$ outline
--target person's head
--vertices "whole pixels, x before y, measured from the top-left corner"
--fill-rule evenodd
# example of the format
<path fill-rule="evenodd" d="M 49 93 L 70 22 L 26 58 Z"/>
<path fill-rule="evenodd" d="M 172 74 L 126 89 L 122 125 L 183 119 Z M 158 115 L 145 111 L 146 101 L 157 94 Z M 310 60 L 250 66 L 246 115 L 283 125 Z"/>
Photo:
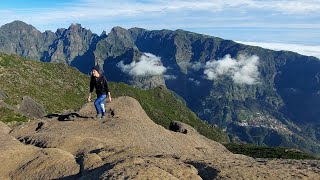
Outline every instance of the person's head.
<path fill-rule="evenodd" d="M 99 77 L 100 75 L 99 66 L 94 66 L 92 69 L 92 75 L 95 77 Z"/>

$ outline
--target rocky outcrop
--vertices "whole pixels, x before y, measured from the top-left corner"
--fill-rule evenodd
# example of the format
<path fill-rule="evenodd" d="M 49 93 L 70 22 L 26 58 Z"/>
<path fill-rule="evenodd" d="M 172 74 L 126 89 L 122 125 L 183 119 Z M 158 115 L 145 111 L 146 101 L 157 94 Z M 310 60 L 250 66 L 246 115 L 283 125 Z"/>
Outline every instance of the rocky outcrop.
<path fill-rule="evenodd" d="M 185 134 L 189 134 L 198 133 L 194 128 L 187 124 L 177 121 L 173 121 L 170 123 L 169 130 L 176 132 L 177 132 Z"/>
<path fill-rule="evenodd" d="M 75 159 L 73 155 L 67 152 L 60 149 L 54 148 L 49 148 L 40 150 L 34 154 L 34 158 L 28 160 L 28 162 L 19 167 L 13 172 L 11 173 L 10 177 L 13 179 L 23 179 L 27 177 L 27 179 L 55 179 L 78 173 L 80 168 Z"/>
<path fill-rule="evenodd" d="M 17 108 L 13 106 L 9 105 L 2 100 L 0 100 L 0 107 L 3 107 L 11 110 L 18 111 L 18 108 Z"/>
<path fill-rule="evenodd" d="M 0 89 L 0 100 L 2 100 L 8 98 L 7 94 L 3 91 Z"/>
<path fill-rule="evenodd" d="M 59 121 L 59 116 L 51 116 L 38 121 L 32 121 L 14 129 L 8 134 L 2 133 L 0 137 L 3 146 L 0 146 L 0 161 L 6 163 L 0 163 L 0 179 L 18 179 L 23 177 L 29 179 L 53 179 L 57 178 L 72 179 L 138 179 L 142 178 L 155 179 L 256 179 L 315 179 L 320 178 L 320 161 L 270 160 L 255 159 L 242 155 L 232 154 L 222 145 L 206 138 L 197 133 L 188 133 L 194 130 L 185 125 L 181 124 L 188 132 L 187 134 L 172 132 L 155 123 L 150 119 L 136 100 L 129 97 L 119 97 L 106 104 L 107 109 L 116 110 L 116 116 L 110 116 L 104 121 L 89 118 L 95 115 L 93 104 L 89 103 L 85 105 L 76 113 L 80 115 L 72 121 Z M 39 123 L 45 121 L 46 126 L 37 130 Z"/>
<path fill-rule="evenodd" d="M 37 118 L 41 118 L 45 116 L 46 114 L 44 107 L 40 104 L 34 101 L 31 97 L 27 96 L 24 96 L 20 104 L 19 111 L 22 114 L 29 117 Z"/>
<path fill-rule="evenodd" d="M 10 128 L 0 122 L 0 139 L 1 143 L 0 150 L 0 179 L 55 179 L 67 176 L 76 174 L 79 170 L 79 166 L 76 162 L 75 158 L 69 153 L 60 149 L 56 148 L 50 148 L 44 149 L 29 145 L 25 145 L 20 142 L 8 132 Z"/>

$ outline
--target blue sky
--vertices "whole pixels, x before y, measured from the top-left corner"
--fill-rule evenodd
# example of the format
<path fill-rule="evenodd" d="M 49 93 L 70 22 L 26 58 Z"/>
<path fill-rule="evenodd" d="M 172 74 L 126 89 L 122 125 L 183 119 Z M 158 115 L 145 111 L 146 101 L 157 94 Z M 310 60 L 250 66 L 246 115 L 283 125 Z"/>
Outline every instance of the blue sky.
<path fill-rule="evenodd" d="M 121 26 L 125 28 L 138 27 L 144 28 L 149 30 L 168 29 L 173 30 L 182 29 L 233 40 L 244 43 L 249 43 L 260 46 L 268 44 L 271 50 L 274 44 L 279 49 L 288 48 L 288 43 L 290 48 L 301 49 L 301 52 L 311 51 L 316 56 L 320 58 L 320 0 L 205 0 L 120 0 L 116 1 L 112 0 L 54 0 L 50 1 L 40 0 L 10 0 L 8 1 L 1 1 L 0 8 L 0 25 L 6 24 L 15 20 L 21 20 L 32 25 L 42 32 L 46 30 L 56 31 L 57 28 L 68 28 L 71 23 L 79 23 L 84 27 L 98 34 L 104 30 L 109 32 L 112 27 L 117 26 Z"/>

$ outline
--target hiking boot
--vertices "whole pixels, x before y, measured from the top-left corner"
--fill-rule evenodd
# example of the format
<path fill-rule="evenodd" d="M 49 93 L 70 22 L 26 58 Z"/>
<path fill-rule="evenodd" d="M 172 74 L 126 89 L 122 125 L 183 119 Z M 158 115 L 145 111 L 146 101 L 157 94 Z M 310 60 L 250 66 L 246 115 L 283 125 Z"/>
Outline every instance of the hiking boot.
<path fill-rule="evenodd" d="M 97 114 L 95 118 L 93 119 L 97 120 L 101 119 L 101 114 Z"/>
<path fill-rule="evenodd" d="M 101 118 L 102 120 L 106 120 L 106 116 L 104 114 Z"/>

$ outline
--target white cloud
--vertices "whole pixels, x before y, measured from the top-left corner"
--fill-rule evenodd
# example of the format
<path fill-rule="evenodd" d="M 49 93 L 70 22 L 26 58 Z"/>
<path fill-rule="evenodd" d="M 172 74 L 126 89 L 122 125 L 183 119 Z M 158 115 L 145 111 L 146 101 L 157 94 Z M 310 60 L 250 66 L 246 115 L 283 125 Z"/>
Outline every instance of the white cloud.
<path fill-rule="evenodd" d="M 236 41 L 236 42 L 248 45 L 257 46 L 273 50 L 283 50 L 296 52 L 303 55 L 312 56 L 316 57 L 320 59 L 320 46 L 303 45 L 295 44 L 278 43 L 274 43 L 256 42 L 248 42 Z"/>
<path fill-rule="evenodd" d="M 199 86 L 200 85 L 200 81 L 198 80 L 193 79 L 195 78 L 188 78 L 188 80 L 192 82 L 196 85 Z"/>
<path fill-rule="evenodd" d="M 117 67 L 121 69 L 124 73 L 126 73 L 132 76 L 138 76 L 143 77 L 160 75 L 164 73 L 166 70 L 166 68 L 162 65 L 161 60 L 161 58 L 154 55 L 150 53 L 144 53 L 140 58 L 138 62 L 133 61 L 132 63 L 125 65 L 121 60 L 117 65 Z"/>
<path fill-rule="evenodd" d="M 285 14 L 311 14 L 312 12 L 316 12 L 320 10 L 320 4 L 319 0 L 284 0 L 278 1 L 272 0 L 274 1 L 270 1 L 264 5 L 260 2 L 261 3 L 257 2 L 261 8 L 267 8 L 276 10 Z"/>
<path fill-rule="evenodd" d="M 201 69 L 202 67 L 203 69 L 204 64 L 200 62 L 192 62 L 182 61 L 177 64 L 182 68 L 193 69 L 191 70 L 197 71 Z"/>
<path fill-rule="evenodd" d="M 177 77 L 173 75 L 164 75 L 164 78 L 167 80 L 173 80 L 177 79 Z"/>
<path fill-rule="evenodd" d="M 200 62 L 195 62 L 193 63 L 189 63 L 189 67 L 194 70 L 197 71 L 201 69 L 202 68 L 204 68 L 202 67 L 205 65 Z"/>
<path fill-rule="evenodd" d="M 233 81 L 238 84 L 246 84 L 250 85 L 259 83 L 259 75 L 260 73 L 258 71 L 259 57 L 255 55 L 249 57 L 244 55 L 240 55 L 238 59 L 233 59 L 228 53 L 223 59 L 217 60 L 213 60 L 206 62 L 204 73 L 207 77 L 207 79 L 212 80 L 217 79 L 221 76 L 228 76 L 232 77 Z"/>
<path fill-rule="evenodd" d="M 217 0 L 213 1 L 205 0 L 170 0 L 172 1 L 164 0 L 155 0 L 151 2 L 141 2 L 134 0 L 127 0 L 111 1 L 107 2 L 104 0 L 83 0 L 77 3 L 70 3 L 65 5 L 72 12 L 77 12 L 81 17 L 86 16 L 91 16 L 89 17 L 97 16 L 101 16 L 134 15 L 148 13 L 166 13 L 176 11 L 196 10 L 199 11 L 222 11 L 228 8 L 237 8 L 241 7 L 244 9 L 263 9 L 281 12 L 282 13 L 305 13 L 309 14 L 320 10 L 320 5 L 319 0 L 271 0 L 273 1 L 265 0 Z M 81 12 L 83 16 L 78 13 Z M 59 12 L 64 12 L 62 11 L 56 11 Z"/>
<path fill-rule="evenodd" d="M 48 23 L 48 21 L 62 21 L 75 22 L 89 20 L 99 20 L 140 16 L 140 20 L 146 19 L 152 16 L 161 17 L 165 16 L 167 14 L 175 15 L 168 19 L 184 18 L 182 19 L 190 18 L 189 14 L 194 15 L 191 17 L 199 17 L 199 19 L 203 19 L 209 15 L 214 15 L 211 13 L 223 12 L 218 16 L 214 16 L 208 19 L 215 19 L 215 17 L 224 21 L 229 21 L 228 19 L 240 18 L 239 21 L 243 22 L 241 16 L 247 12 L 249 12 L 250 16 L 258 10 L 262 10 L 267 12 L 267 14 L 272 14 L 276 12 L 282 14 L 307 14 L 312 17 L 318 15 L 319 17 L 320 5 L 319 0 L 264 0 L 217 0 L 213 1 L 207 0 L 174 0 L 170 1 L 166 0 L 157 0 L 146 2 L 147 1 L 127 0 L 110 1 L 102 0 L 80 0 L 70 3 L 57 3 L 59 7 L 37 8 L 21 8 L 0 10 L 0 16 L 3 11 L 10 12 L 11 16 L 2 16 L 1 20 L 6 20 L 6 22 L 18 19 L 33 24 L 36 22 Z M 201 13 L 194 14 L 193 11 L 200 11 Z M 238 13 L 236 18 L 233 13 Z M 226 11 L 230 12 L 231 14 L 224 12 Z M 260 17 L 266 17 L 264 15 Z"/>

